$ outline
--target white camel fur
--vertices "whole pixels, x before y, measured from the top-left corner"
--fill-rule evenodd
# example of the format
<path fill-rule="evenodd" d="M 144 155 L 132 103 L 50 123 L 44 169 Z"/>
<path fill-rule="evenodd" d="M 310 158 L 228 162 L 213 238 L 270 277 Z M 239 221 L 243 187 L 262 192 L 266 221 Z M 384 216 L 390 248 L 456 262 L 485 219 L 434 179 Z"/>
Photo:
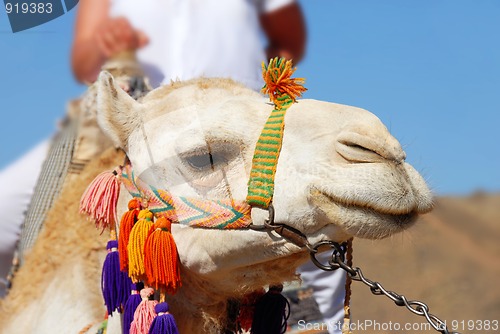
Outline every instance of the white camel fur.
<path fill-rule="evenodd" d="M 405 160 L 405 154 L 400 145 L 376 116 L 359 108 L 312 100 L 300 100 L 286 112 L 284 139 L 275 179 L 274 205 L 277 223 L 285 223 L 303 232 L 311 243 L 323 240 L 345 241 L 353 236 L 376 239 L 386 237 L 410 227 L 418 214 L 429 211 L 432 206 L 432 196 L 423 179 Z M 98 79 L 98 123 L 107 136 L 125 151 L 139 177 L 156 188 L 167 189 L 175 195 L 210 199 L 232 198 L 238 200 L 245 200 L 253 152 L 259 135 L 273 107 L 266 98 L 227 79 L 200 79 L 158 88 L 136 102 L 116 85 L 111 75 L 103 71 Z M 273 233 L 247 230 L 210 230 L 174 225 L 172 233 L 176 241 L 182 266 L 183 286 L 176 295 L 168 299 L 181 333 L 216 333 L 224 321 L 227 299 L 240 297 L 265 285 L 295 279 L 295 269 L 309 257 L 307 252 Z M 94 330 L 102 317 L 104 308 L 99 300 L 99 261 L 103 256 L 104 237 L 78 220 L 50 223 L 56 217 L 52 214 L 40 239 L 58 239 L 57 264 L 47 266 L 40 258 L 52 259 L 50 246 L 36 246 L 18 276 L 27 283 L 31 273 L 37 273 L 37 278 L 28 289 L 16 281 L 11 295 L 4 303 L 5 310 L 12 306 L 10 317 L 2 319 L 5 333 L 52 333 L 56 327 L 58 332 L 76 333 L 83 329 Z M 268 213 L 260 209 L 252 209 L 253 224 L 262 224 Z M 125 212 L 127 199 L 123 195 L 121 212 Z M 73 189 L 82 189 L 81 185 L 73 185 Z M 69 215 L 76 216 L 76 210 Z"/>

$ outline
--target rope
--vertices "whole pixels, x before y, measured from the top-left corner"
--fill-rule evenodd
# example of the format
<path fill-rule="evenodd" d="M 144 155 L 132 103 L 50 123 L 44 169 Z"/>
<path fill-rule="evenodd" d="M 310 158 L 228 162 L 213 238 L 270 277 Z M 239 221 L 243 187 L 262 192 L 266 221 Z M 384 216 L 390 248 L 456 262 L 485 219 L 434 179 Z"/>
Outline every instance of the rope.
<path fill-rule="evenodd" d="M 342 334 L 352 334 L 352 331 L 350 329 L 350 318 L 351 314 L 350 309 L 350 300 L 352 292 L 351 287 L 352 280 L 350 274 L 349 276 L 346 271 L 345 295 L 344 304 L 344 320 L 342 328 Z M 352 267 L 353 253 L 353 248 L 352 244 L 353 240 L 352 238 L 347 241 L 346 264 L 350 267 Z"/>

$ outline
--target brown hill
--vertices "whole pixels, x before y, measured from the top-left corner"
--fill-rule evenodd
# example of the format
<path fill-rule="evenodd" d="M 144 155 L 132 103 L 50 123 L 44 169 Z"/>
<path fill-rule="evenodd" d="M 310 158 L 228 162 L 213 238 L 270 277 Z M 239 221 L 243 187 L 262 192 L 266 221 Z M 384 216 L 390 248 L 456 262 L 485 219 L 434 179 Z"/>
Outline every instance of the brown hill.
<path fill-rule="evenodd" d="M 430 213 L 421 217 L 416 226 L 404 233 L 383 241 L 354 240 L 354 265 L 362 267 L 364 275 L 375 281 L 379 281 L 386 289 L 395 291 L 412 299 L 422 300 L 429 305 L 430 312 L 447 321 L 449 328 L 462 333 L 500 333 L 500 194 L 491 194 L 477 193 L 468 197 L 442 197 L 437 200 L 435 209 Z M 425 318 L 412 314 L 403 307 L 398 307 L 386 297 L 372 295 L 369 288 L 358 282 L 353 282 L 352 313 L 353 321 L 375 321 L 380 324 L 392 322 L 401 324 L 401 329 L 406 322 L 414 326 L 419 323 L 426 323 Z M 376 329 L 372 326 L 361 331 L 353 331 L 360 333 L 435 333 L 431 329 L 404 330 Z"/>
<path fill-rule="evenodd" d="M 414 227 L 403 233 L 388 239 L 375 241 L 354 239 L 354 266 L 360 267 L 367 278 L 381 283 L 388 290 L 392 290 L 404 295 L 410 300 L 420 300 L 428 305 L 431 313 L 446 321 L 449 330 L 464 333 L 500 333 L 500 194 L 477 193 L 468 197 L 442 197 L 437 199 L 435 209 L 430 213 L 421 217 Z M 425 319 L 410 312 L 404 307 L 398 307 L 386 297 L 372 295 L 369 288 L 360 282 L 353 282 L 351 308 L 353 325 L 362 326 L 354 329 L 352 333 L 438 333 L 431 329 Z M 289 333 L 326 333 L 325 330 L 302 331 L 297 329 L 297 320 L 303 320 L 309 324 L 320 323 L 321 315 L 308 287 L 298 287 L 285 292 L 291 303 L 292 314 L 288 324 L 294 328 Z"/>

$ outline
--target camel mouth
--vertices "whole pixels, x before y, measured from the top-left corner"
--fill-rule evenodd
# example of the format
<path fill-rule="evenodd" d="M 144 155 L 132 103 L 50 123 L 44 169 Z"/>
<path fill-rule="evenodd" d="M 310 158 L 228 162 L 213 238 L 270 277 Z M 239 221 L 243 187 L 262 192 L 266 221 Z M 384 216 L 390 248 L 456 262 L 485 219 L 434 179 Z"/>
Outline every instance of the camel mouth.
<path fill-rule="evenodd" d="M 319 218 L 326 224 L 323 226 L 334 225 L 342 230 L 347 234 L 351 236 L 369 239 L 382 239 L 407 229 L 413 225 L 418 217 L 419 213 L 416 209 L 410 210 L 394 210 L 396 211 L 380 210 L 372 205 L 366 205 L 353 202 L 340 201 L 336 197 L 318 189 L 314 189 L 311 193 L 310 201 L 315 205 L 319 214 Z"/>
<path fill-rule="evenodd" d="M 415 203 L 413 195 L 409 194 L 402 196 L 394 197 L 391 202 L 389 196 L 380 197 L 360 196 L 354 193 L 347 196 L 339 196 L 324 187 L 319 187 L 313 186 L 311 192 L 312 195 L 319 193 L 328 198 L 332 202 L 347 207 L 356 207 L 370 209 L 378 213 L 396 216 L 411 214 L 415 212 L 419 212 L 418 206 Z"/>

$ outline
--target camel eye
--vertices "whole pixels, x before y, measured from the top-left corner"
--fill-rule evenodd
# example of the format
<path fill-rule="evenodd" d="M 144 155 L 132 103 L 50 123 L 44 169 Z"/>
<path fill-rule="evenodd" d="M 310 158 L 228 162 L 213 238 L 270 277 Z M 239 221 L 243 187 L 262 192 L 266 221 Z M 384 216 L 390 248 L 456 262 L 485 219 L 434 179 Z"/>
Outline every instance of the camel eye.
<path fill-rule="evenodd" d="M 202 171 L 212 169 L 212 170 L 227 163 L 227 159 L 222 154 L 212 153 L 206 153 L 200 154 L 190 156 L 185 158 L 185 159 L 189 166 L 198 171 Z"/>

